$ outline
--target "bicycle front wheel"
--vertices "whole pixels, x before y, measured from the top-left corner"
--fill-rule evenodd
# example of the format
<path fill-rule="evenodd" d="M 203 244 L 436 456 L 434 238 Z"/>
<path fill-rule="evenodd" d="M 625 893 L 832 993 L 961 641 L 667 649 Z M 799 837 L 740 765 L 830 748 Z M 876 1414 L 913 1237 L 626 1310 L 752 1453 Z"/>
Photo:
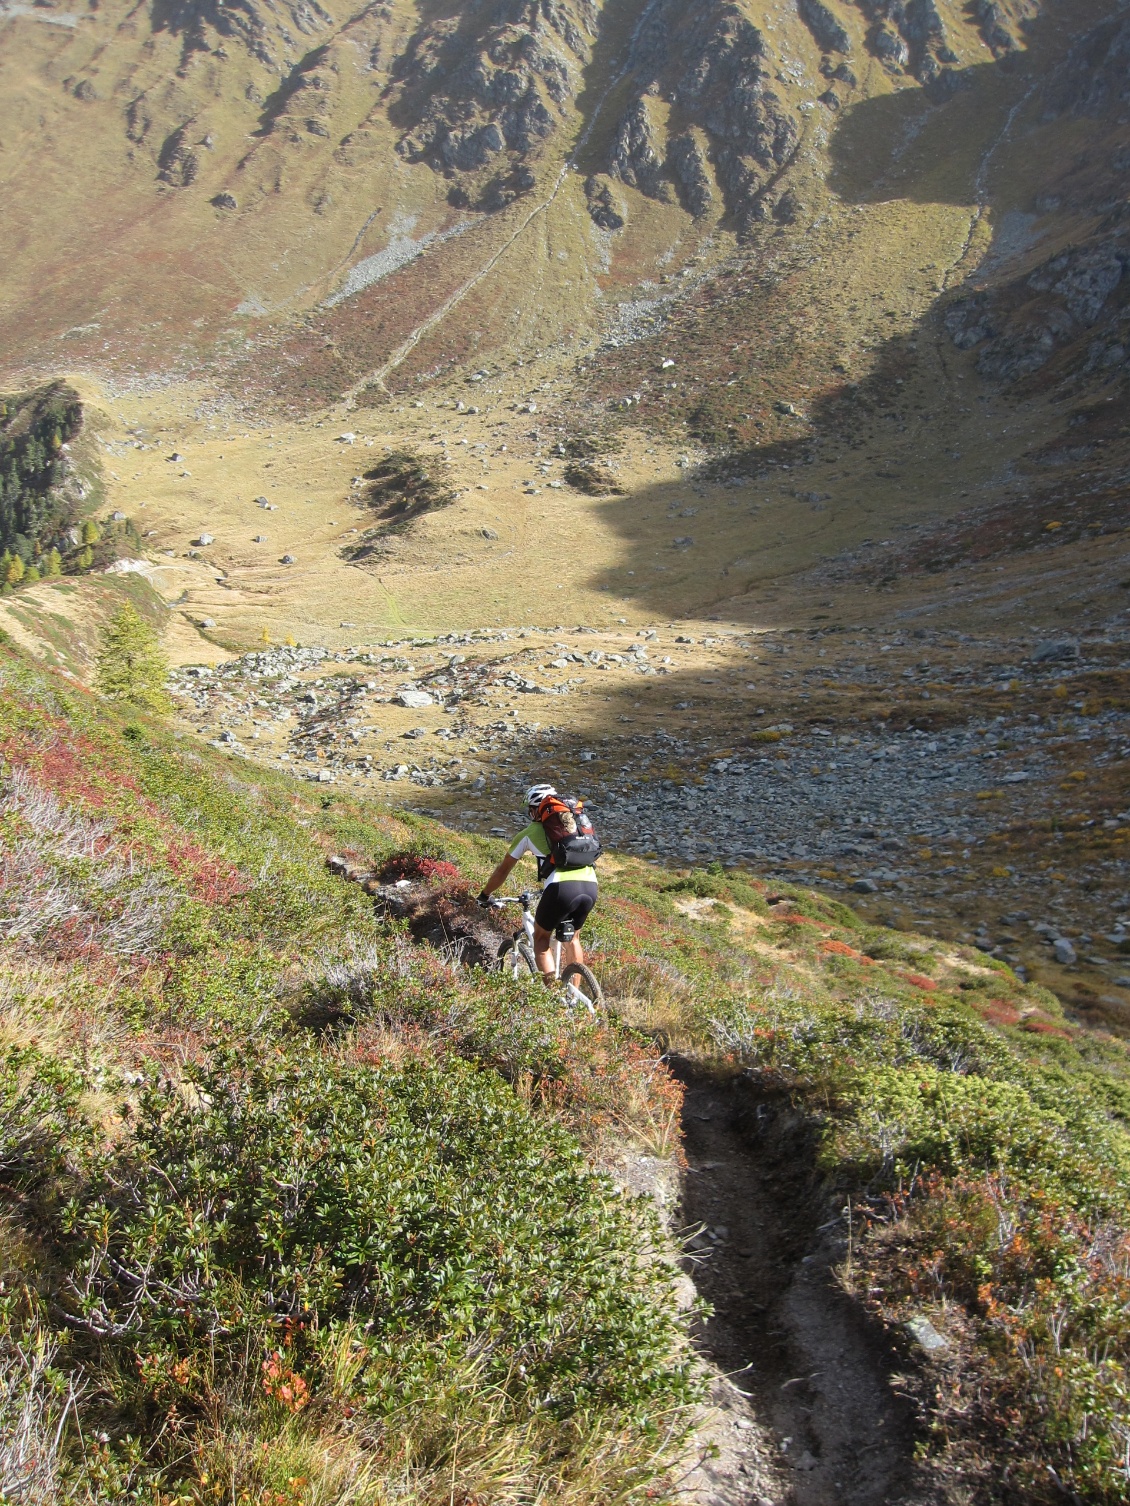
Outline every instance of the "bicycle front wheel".
<path fill-rule="evenodd" d="M 591 970 L 585 964 L 573 963 L 564 968 L 561 975 L 561 981 L 565 985 L 567 1000 L 574 1005 L 579 1005 L 593 1013 L 604 1008 L 604 999 L 600 986 Z"/>
<path fill-rule="evenodd" d="M 528 979 L 538 973 L 532 951 L 525 941 L 513 943 L 505 943 L 500 953 L 498 967 L 503 973 L 519 981 Z"/>

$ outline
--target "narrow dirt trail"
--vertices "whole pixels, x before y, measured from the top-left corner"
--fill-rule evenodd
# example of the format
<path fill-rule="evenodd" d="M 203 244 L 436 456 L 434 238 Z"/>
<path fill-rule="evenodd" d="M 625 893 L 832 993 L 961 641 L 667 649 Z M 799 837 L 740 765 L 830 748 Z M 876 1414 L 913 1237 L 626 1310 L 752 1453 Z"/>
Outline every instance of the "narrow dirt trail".
<path fill-rule="evenodd" d="M 818 1227 L 824 1208 L 808 1184 L 801 1145 L 790 1146 L 753 1105 L 742 1083 L 724 1084 L 698 1077 L 688 1063 L 674 1064 L 687 1089 L 684 1111 L 684 1143 L 688 1161 L 682 1210 L 683 1226 L 703 1225 L 686 1264 L 697 1290 L 715 1310 L 698 1335 L 703 1355 L 733 1381 L 737 1397 L 714 1388 L 721 1417 L 720 1457 L 696 1471 L 687 1494 L 698 1506 L 923 1506 L 938 1501 L 936 1486 L 915 1463 L 911 1408 L 893 1392 L 879 1335 L 870 1332 L 835 1282 L 833 1267 L 843 1256 L 834 1239 Z"/>

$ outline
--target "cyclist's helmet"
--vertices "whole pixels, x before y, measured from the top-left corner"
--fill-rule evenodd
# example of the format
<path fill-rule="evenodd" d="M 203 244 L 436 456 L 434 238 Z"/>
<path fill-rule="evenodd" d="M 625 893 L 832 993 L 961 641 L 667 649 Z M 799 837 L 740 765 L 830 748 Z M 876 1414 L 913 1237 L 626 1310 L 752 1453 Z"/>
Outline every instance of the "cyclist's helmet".
<path fill-rule="evenodd" d="M 527 806 L 531 809 L 541 804 L 544 799 L 557 793 L 555 787 L 548 783 L 536 783 L 529 788 L 526 795 Z"/>

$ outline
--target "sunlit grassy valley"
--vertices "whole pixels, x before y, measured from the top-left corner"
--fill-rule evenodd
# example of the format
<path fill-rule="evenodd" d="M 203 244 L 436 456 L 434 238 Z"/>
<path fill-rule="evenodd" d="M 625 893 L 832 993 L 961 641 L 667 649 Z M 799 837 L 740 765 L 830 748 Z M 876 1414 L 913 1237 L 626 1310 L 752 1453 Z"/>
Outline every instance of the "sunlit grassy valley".
<path fill-rule="evenodd" d="M 234 4 L 0 3 L 0 1031 L 0 1495 L 12 1501 L 260 1506 L 512 1506 L 690 1500 L 701 1506 L 1126 1500 L 1130 1495 L 1127 1094 L 1130 1005 L 1127 314 L 1130 21 L 1113 0 L 742 0 L 736 4 Z M 536 776 L 586 798 L 605 846 L 600 902 L 583 936 L 608 1007 L 593 1017 L 493 969 L 510 921 L 474 905 Z"/>

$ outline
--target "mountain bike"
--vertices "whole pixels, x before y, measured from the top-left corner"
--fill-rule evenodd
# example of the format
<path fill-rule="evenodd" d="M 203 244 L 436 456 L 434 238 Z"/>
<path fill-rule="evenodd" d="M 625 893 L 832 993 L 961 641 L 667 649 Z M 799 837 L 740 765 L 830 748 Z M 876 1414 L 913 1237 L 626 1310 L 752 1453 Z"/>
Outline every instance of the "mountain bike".
<path fill-rule="evenodd" d="M 525 891 L 519 896 L 493 896 L 490 901 L 491 907 L 500 908 L 507 904 L 521 905 L 522 911 L 522 929 L 500 947 L 498 959 L 499 970 L 520 981 L 540 977 L 533 949 L 534 927 L 534 901 L 539 897 L 530 891 Z M 571 942 L 576 934 L 572 919 L 565 918 L 556 926 L 553 950 L 554 964 L 553 978 L 563 985 L 565 1001 L 570 1008 L 586 1008 L 591 1014 L 604 1007 L 604 999 L 599 983 L 590 969 L 583 963 L 571 963 L 561 968 L 562 945 Z"/>

